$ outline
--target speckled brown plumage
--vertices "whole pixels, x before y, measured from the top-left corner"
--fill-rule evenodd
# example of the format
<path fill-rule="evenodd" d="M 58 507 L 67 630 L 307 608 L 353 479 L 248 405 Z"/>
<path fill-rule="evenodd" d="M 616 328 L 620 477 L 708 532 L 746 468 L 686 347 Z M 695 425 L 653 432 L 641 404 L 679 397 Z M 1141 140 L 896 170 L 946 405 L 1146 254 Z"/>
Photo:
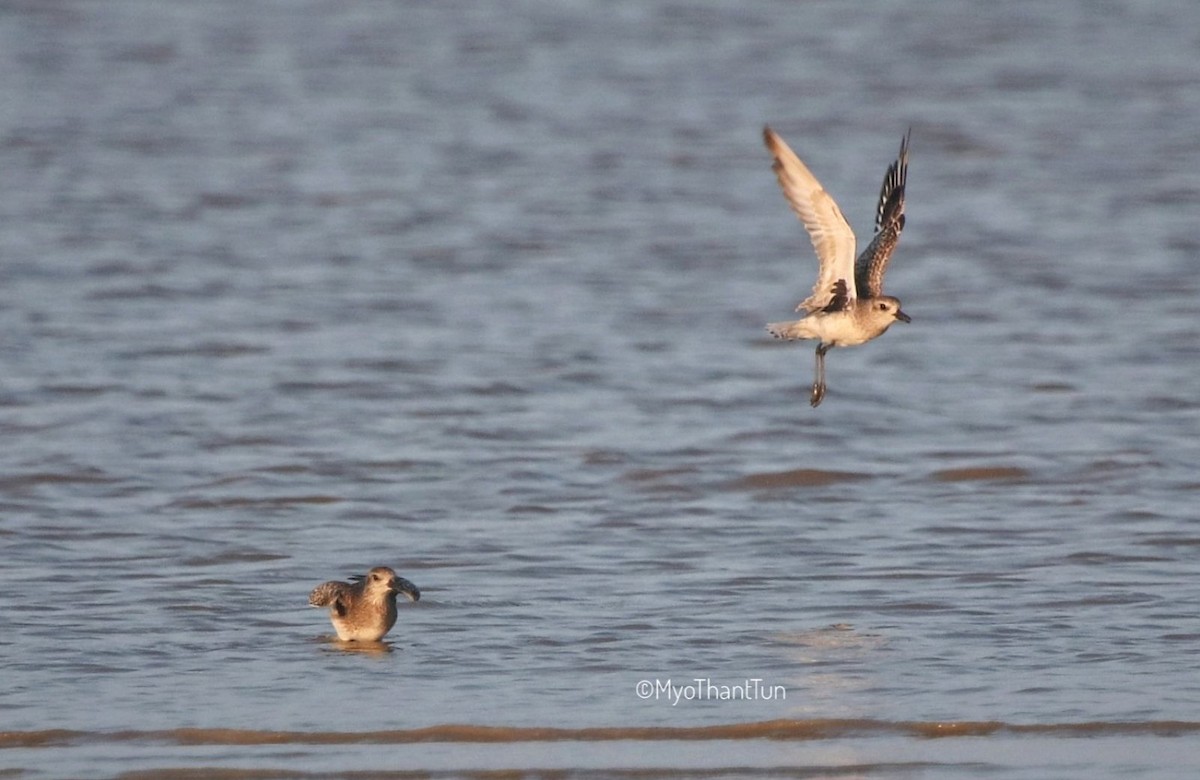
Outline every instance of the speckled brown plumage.
<path fill-rule="evenodd" d="M 365 576 L 357 575 L 350 578 L 353 582 L 329 581 L 318 586 L 310 593 L 309 602 L 312 607 L 329 607 L 331 622 L 341 641 L 378 641 L 394 626 L 397 616 L 396 596 L 401 593 L 414 602 L 420 599 L 420 591 L 412 582 L 397 576 L 392 568 L 380 566 L 371 569 Z"/>

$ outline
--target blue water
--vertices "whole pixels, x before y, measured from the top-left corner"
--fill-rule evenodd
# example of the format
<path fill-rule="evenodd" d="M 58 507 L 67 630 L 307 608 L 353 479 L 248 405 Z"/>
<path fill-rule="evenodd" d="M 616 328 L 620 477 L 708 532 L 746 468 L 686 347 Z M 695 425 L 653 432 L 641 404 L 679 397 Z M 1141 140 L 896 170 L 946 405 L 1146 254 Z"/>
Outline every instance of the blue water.
<path fill-rule="evenodd" d="M 1199 6 L 1183 0 L 1107 4 L 844 3 L 172 3 L 10 3 L 0 22 L 0 518 L 3 681 L 0 686 L 1 765 L 46 777 L 204 767 L 281 771 L 667 768 L 868 767 L 874 776 L 1191 777 L 1200 765 L 1193 737 L 1154 724 L 1200 721 L 1198 521 L 1200 165 Z M 762 331 L 809 293 L 816 266 L 808 240 L 778 191 L 759 133 L 767 121 L 789 140 L 865 236 L 883 173 L 911 125 L 908 223 L 886 283 L 913 319 L 865 347 L 830 352 L 825 404 L 808 408 L 812 345 L 776 344 Z M 581 732 L 563 742 L 410 742 L 402 749 L 243 745 L 242 730 L 197 748 L 173 729 L 277 730 L 307 735 L 424 729 L 448 724 L 510 728 L 670 727 L 691 734 L 607 747 Z M 345 653 L 305 597 L 314 584 L 388 564 L 422 588 L 380 653 Z M 688 728 L 831 718 L 902 725 L 810 741 L 749 739 L 739 761 Z M 785 699 L 639 699 L 638 681 L 783 685 Z M 1050 732 L 920 740 L 902 724 L 946 721 L 1048 726 Z M 1134 726 L 1078 740 L 1070 729 L 1091 722 Z M 55 728 L 79 732 L 59 743 L 19 746 Z"/>

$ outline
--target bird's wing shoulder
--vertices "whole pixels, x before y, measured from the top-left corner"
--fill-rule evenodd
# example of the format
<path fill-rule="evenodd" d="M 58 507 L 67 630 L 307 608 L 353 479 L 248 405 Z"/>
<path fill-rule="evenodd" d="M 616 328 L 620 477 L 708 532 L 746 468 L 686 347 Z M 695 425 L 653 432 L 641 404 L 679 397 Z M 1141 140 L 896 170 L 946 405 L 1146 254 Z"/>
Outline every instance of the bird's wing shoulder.
<path fill-rule="evenodd" d="M 812 294 L 796 308 L 812 312 L 825 308 L 834 296 L 834 285 L 840 280 L 845 280 L 846 294 L 850 300 L 856 297 L 854 270 L 856 239 L 854 234 L 835 201 L 806 166 L 779 135 L 769 127 L 764 127 L 764 142 L 774 158 L 773 168 L 785 197 L 807 231 L 819 261 L 818 277 Z"/>
<path fill-rule="evenodd" d="M 348 609 L 354 592 L 354 587 L 348 583 L 337 581 L 329 581 L 317 586 L 310 594 L 309 605 L 319 607 L 329 607 L 343 616 Z"/>
<path fill-rule="evenodd" d="M 872 241 L 856 260 L 855 267 L 856 282 L 860 295 L 865 298 L 882 296 L 883 278 L 905 224 L 905 192 L 908 162 L 909 131 L 903 138 L 897 158 L 888 168 L 883 181 L 877 206 L 875 232 Z"/>

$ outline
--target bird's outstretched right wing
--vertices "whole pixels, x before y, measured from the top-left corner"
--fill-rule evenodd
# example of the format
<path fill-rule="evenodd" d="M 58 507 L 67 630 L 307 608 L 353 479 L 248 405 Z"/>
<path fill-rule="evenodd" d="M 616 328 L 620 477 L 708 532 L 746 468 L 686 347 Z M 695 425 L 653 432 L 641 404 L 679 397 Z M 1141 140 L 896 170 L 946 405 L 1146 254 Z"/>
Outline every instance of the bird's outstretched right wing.
<path fill-rule="evenodd" d="M 811 295 L 797 306 L 797 311 L 802 309 L 811 313 L 826 308 L 835 296 L 835 284 L 844 279 L 846 300 L 857 298 L 854 264 L 856 245 L 855 235 L 834 200 L 811 172 L 778 134 L 767 125 L 763 130 L 765 144 L 774 157 L 773 169 L 786 198 L 808 232 L 819 262 L 818 278 Z"/>
<path fill-rule="evenodd" d="M 340 616 L 344 616 L 349 606 L 349 598 L 353 591 L 353 586 L 347 583 L 338 581 L 329 581 L 318 586 L 310 593 L 309 604 L 316 607 L 329 607 Z"/>

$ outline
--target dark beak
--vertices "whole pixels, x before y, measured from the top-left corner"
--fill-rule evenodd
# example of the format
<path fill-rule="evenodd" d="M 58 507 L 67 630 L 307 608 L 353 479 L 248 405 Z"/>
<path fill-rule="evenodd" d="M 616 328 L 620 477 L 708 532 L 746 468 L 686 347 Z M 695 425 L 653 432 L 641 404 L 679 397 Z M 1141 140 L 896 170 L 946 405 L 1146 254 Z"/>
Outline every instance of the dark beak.
<path fill-rule="evenodd" d="M 414 602 L 419 601 L 421 595 L 419 589 L 411 582 L 403 578 L 397 577 L 392 584 L 392 590 L 398 594 L 404 594 L 409 600 Z"/>
<path fill-rule="evenodd" d="M 911 318 L 901 310 L 897 310 L 895 316 L 896 319 L 907 323 L 911 323 Z"/>

